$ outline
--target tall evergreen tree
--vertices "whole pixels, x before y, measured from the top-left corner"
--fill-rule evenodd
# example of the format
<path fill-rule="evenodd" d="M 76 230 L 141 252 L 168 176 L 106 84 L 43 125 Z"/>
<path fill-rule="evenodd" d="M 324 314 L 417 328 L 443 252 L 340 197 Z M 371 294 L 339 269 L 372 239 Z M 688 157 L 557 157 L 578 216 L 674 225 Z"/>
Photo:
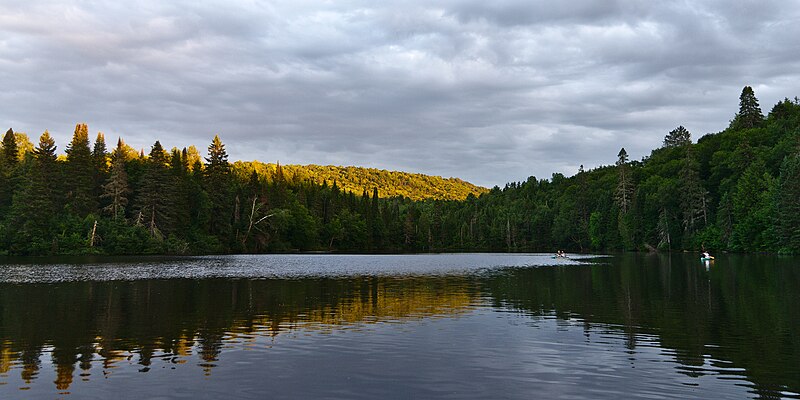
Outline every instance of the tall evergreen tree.
<path fill-rule="evenodd" d="M 57 160 L 55 142 L 46 130 L 41 136 L 38 144 L 34 151 L 33 165 L 30 171 L 24 186 L 14 197 L 12 211 L 12 221 L 17 233 L 11 240 L 17 252 L 40 254 L 54 250 L 52 231 L 57 214 L 57 209 L 60 202 L 60 177 Z"/>
<path fill-rule="evenodd" d="M 19 158 L 19 150 L 15 134 L 10 127 L 3 137 L 2 144 L 2 156 L 6 166 L 11 167 L 15 166 L 18 162 Z"/>
<path fill-rule="evenodd" d="M 97 212 L 97 199 L 96 195 L 99 191 L 95 189 L 95 165 L 90 148 L 88 133 L 88 128 L 86 124 L 77 124 L 74 133 L 72 140 L 65 151 L 67 157 L 65 167 L 66 177 L 66 193 L 67 209 L 79 217 L 83 217 L 90 213 Z"/>
<path fill-rule="evenodd" d="M 635 246 L 634 240 L 633 219 L 629 212 L 632 208 L 634 195 L 634 187 L 633 180 L 628 160 L 628 154 L 623 147 L 618 154 L 618 159 L 616 166 L 618 179 L 615 194 L 615 201 L 619 209 L 617 217 L 617 228 L 624 248 L 630 249 Z"/>
<path fill-rule="evenodd" d="M 130 193 L 128 182 L 128 176 L 126 170 L 126 151 L 122 140 L 120 137 L 116 148 L 112 154 L 112 161 L 110 174 L 103 188 L 103 193 L 100 198 L 108 199 L 108 205 L 103 208 L 104 212 L 113 216 L 113 220 L 124 219 L 125 215 L 125 208 L 129 202 L 127 197 Z"/>
<path fill-rule="evenodd" d="M 109 178 L 109 170 L 110 166 L 109 161 L 109 156 L 104 136 L 102 132 L 98 132 L 92 151 L 93 173 L 93 180 L 94 194 L 95 198 L 100 198 L 104 193 L 103 185 L 106 183 Z"/>
<path fill-rule="evenodd" d="M 748 129 L 758 127 L 763 123 L 764 117 L 756 97 L 753 90 L 750 86 L 745 86 L 740 96 L 740 106 L 739 113 L 735 116 L 733 125 L 735 129 Z"/>
<path fill-rule="evenodd" d="M 384 238 L 386 233 L 386 229 L 383 218 L 381 214 L 380 204 L 380 200 L 378 196 L 378 187 L 373 188 L 372 198 L 370 204 L 370 208 L 369 217 L 371 233 L 371 239 L 373 248 L 380 249 L 384 247 Z"/>
<path fill-rule="evenodd" d="M 618 181 L 615 195 L 615 199 L 618 206 L 623 214 L 626 214 L 629 210 L 632 204 L 634 188 L 628 162 L 628 155 L 625 149 L 623 147 L 618 154 L 618 160 L 616 164 L 618 176 Z"/>
<path fill-rule="evenodd" d="M 10 206 L 16 186 L 15 174 L 18 161 L 18 155 L 19 151 L 13 130 L 9 129 L 4 136 L 2 142 L 2 153 L 0 156 L 0 215 L 5 215 L 5 210 Z"/>
<path fill-rule="evenodd" d="M 174 224 L 177 231 L 188 231 L 190 223 L 190 198 L 190 177 L 189 175 L 190 171 L 189 160 L 187 156 L 187 149 L 185 148 L 181 151 L 174 147 L 171 156 L 170 165 L 172 184 L 171 192 L 173 193 L 172 200 L 173 198 Z"/>
<path fill-rule="evenodd" d="M 677 128 L 670 131 L 666 137 L 664 138 L 663 147 L 679 147 L 691 144 L 691 134 L 687 129 L 682 126 L 678 126 Z"/>
<path fill-rule="evenodd" d="M 209 196 L 211 203 L 211 213 L 209 216 L 209 233 L 216 236 L 226 244 L 230 239 L 231 229 L 232 209 L 230 171 L 230 165 L 228 162 L 228 156 L 224 146 L 218 135 L 216 135 L 208 148 L 208 153 L 207 162 L 205 170 L 205 189 Z"/>
<path fill-rule="evenodd" d="M 167 156 L 160 142 L 156 140 L 145 163 L 145 170 L 142 179 L 140 192 L 136 200 L 136 208 L 135 223 L 146 227 L 153 238 L 161 240 L 171 232 L 174 220 L 171 211 L 171 181 L 167 163 Z"/>
<path fill-rule="evenodd" d="M 104 173 L 109 169 L 108 160 L 108 154 L 104 136 L 102 132 L 98 132 L 93 148 L 92 154 L 92 158 L 94 162 L 96 170 Z"/>

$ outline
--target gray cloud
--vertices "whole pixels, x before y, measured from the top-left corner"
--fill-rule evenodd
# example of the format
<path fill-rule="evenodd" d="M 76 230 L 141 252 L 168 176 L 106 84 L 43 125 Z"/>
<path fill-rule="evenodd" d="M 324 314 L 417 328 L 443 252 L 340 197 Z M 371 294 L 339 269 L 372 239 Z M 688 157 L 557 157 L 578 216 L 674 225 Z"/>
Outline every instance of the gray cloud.
<path fill-rule="evenodd" d="M 102 131 L 113 140 L 120 135 L 133 146 L 147 149 L 157 139 L 167 147 L 195 145 L 204 150 L 214 134 L 221 134 L 232 159 L 369 166 L 459 177 L 488 186 L 559 172 L 572 175 L 581 163 L 589 168 L 612 163 L 623 145 L 634 159 L 648 155 L 677 124 L 687 126 L 695 138 L 724 128 L 737 109 L 740 87 L 752 84 L 766 113 L 777 100 L 800 94 L 799 2 L 795 1 L 724 2 L 572 1 L 564 4 L 540 1 L 407 1 L 395 5 L 356 0 L 337 2 L 136 2 L 4 1 L 0 6 L 0 121 L 34 138 L 48 128 L 63 151 L 77 122 L 88 122 L 91 131 Z"/>

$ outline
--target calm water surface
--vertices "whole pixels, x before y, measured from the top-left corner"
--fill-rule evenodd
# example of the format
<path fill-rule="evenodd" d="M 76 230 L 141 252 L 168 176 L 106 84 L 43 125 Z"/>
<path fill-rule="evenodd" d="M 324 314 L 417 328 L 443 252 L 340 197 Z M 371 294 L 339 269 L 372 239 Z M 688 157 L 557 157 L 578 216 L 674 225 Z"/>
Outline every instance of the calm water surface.
<path fill-rule="evenodd" d="M 0 259 L 0 399 L 211 398 L 525 398 L 568 399 L 675 398 L 683 399 L 800 398 L 800 260 L 796 258 L 723 256 L 710 264 L 700 263 L 697 255 L 585 257 L 562 260 L 534 254 L 357 255 L 281 255 L 98 259 Z"/>

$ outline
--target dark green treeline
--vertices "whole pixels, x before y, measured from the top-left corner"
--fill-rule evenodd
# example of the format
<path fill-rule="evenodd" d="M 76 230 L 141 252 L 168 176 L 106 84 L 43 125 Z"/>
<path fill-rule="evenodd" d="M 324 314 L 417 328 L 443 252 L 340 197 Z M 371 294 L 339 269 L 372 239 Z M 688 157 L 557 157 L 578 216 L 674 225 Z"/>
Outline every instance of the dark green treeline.
<path fill-rule="evenodd" d="M 166 151 L 157 141 L 146 156 L 120 142 L 109 152 L 101 134 L 91 146 L 86 125 L 79 124 L 63 158 L 57 157 L 54 141 L 46 131 L 32 150 L 26 138 L 9 130 L 3 138 L 0 179 L 0 254 L 103 254 L 322 251 L 373 252 L 460 251 L 552 251 L 558 248 L 580 251 L 641 250 L 646 249 L 800 253 L 800 101 L 785 99 L 764 116 L 752 89 L 745 86 L 740 98 L 740 108 L 725 131 L 704 136 L 693 144 L 690 132 L 681 126 L 667 133 L 662 146 L 640 161 L 630 161 L 624 147 L 619 151 L 617 164 L 584 171 L 582 167 L 572 178 L 556 173 L 549 179 L 529 178 L 463 201 L 413 200 L 404 197 L 382 198 L 378 192 L 389 188 L 365 187 L 361 193 L 340 189 L 336 181 L 317 183 L 301 174 L 286 174 L 280 166 L 266 173 L 255 163 L 229 163 L 223 143 L 215 136 L 204 161 L 194 148 Z"/>

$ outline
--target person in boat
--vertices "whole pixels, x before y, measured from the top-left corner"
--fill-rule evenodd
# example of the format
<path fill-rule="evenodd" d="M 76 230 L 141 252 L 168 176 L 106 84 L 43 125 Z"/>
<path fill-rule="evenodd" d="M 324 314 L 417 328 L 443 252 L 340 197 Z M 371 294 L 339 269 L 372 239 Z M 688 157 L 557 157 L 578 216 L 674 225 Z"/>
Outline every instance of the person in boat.
<path fill-rule="evenodd" d="M 708 251 L 706 251 L 704 250 L 702 254 L 704 256 L 702 257 L 706 259 L 710 259 L 712 258 Z"/>

